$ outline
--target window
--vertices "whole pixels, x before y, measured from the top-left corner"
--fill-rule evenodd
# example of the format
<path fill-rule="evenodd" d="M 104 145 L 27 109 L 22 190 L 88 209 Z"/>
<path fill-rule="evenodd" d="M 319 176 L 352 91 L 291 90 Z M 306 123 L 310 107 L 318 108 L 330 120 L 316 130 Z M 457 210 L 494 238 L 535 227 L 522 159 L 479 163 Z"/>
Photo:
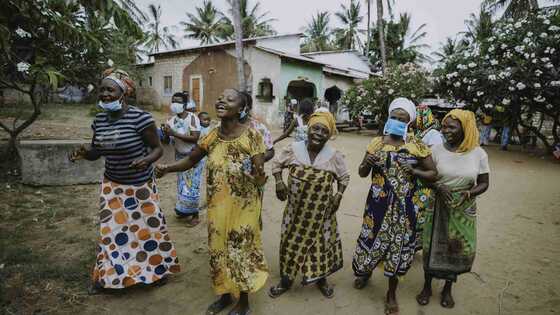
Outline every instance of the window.
<path fill-rule="evenodd" d="M 171 95 L 173 90 L 172 83 L 172 76 L 164 76 L 164 95 Z"/>
<path fill-rule="evenodd" d="M 150 87 L 153 86 L 152 79 L 151 75 L 149 78 L 149 85 Z"/>
<path fill-rule="evenodd" d="M 268 78 L 264 78 L 259 82 L 257 99 L 258 99 L 265 102 L 270 102 L 274 99 L 273 92 L 273 86 L 270 79 Z"/>
<path fill-rule="evenodd" d="M 139 80 L 139 86 L 142 87 L 143 85 L 143 80 Z"/>

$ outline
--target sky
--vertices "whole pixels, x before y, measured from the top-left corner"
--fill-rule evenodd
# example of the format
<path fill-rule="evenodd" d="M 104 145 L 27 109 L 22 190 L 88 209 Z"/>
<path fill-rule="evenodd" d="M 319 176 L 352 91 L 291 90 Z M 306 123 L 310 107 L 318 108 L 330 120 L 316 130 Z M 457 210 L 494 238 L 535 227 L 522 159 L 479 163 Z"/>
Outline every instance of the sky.
<path fill-rule="evenodd" d="M 430 45 L 429 52 L 438 50 L 441 44 L 445 39 L 465 30 L 465 21 L 471 14 L 479 11 L 481 0 L 396 0 L 394 11 L 395 15 L 406 12 L 412 15 L 413 30 L 425 23 L 427 35 L 423 43 Z M 261 4 L 261 12 L 269 11 L 268 17 L 276 19 L 272 23 L 275 30 L 280 34 L 303 32 L 305 26 L 318 11 L 331 11 L 331 29 L 340 25 L 333 13 L 340 9 L 341 4 L 349 5 L 350 0 L 258 0 Z M 199 42 L 183 38 L 184 33 L 179 25 L 180 21 L 187 20 L 186 12 L 195 13 L 195 8 L 202 6 L 203 0 L 135 0 L 141 9 L 146 9 L 150 3 L 160 4 L 162 8 L 162 24 L 169 26 L 176 26 L 174 32 L 180 40 L 181 47 L 189 47 L 196 46 Z M 226 0 L 212 0 L 215 6 L 222 11 L 226 11 L 227 7 Z M 376 17 L 375 8 L 375 1 L 372 1 L 372 23 Z M 361 0 L 363 16 L 367 13 L 365 0 Z M 362 28 L 366 29 L 367 25 L 366 18 L 364 17 Z M 256 0 L 249 0 L 252 5 Z"/>

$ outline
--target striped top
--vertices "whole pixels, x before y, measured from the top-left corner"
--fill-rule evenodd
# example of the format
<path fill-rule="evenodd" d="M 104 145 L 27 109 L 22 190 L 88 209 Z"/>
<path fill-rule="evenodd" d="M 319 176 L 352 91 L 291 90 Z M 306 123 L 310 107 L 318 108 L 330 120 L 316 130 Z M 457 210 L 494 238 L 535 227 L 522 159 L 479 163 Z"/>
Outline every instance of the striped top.
<path fill-rule="evenodd" d="M 151 114 L 140 109 L 129 105 L 127 110 L 122 117 L 115 121 L 111 122 L 108 119 L 108 114 L 104 112 L 98 113 L 93 122 L 92 127 L 94 134 L 92 143 L 95 148 L 101 155 L 105 157 L 105 170 L 104 177 L 119 184 L 132 185 L 144 184 L 153 177 L 153 165 L 143 170 L 139 170 L 129 167 L 133 161 L 148 155 L 149 149 L 143 141 L 141 132 L 155 122 Z"/>

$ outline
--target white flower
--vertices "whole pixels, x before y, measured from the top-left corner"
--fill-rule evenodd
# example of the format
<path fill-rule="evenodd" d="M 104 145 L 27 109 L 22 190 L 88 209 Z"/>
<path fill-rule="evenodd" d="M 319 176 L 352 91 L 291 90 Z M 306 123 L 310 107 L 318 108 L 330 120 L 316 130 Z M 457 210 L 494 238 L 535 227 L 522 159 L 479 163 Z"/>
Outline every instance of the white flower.
<path fill-rule="evenodd" d="M 460 87 L 461 86 L 461 82 L 455 82 L 453 85 L 456 87 Z"/>
<path fill-rule="evenodd" d="M 488 42 L 492 42 L 495 41 L 495 37 L 493 36 L 487 39 Z"/>
<path fill-rule="evenodd" d="M 493 45 L 489 47 L 489 52 L 492 52 L 496 49 L 495 48 Z"/>
<path fill-rule="evenodd" d="M 548 37 L 548 34 L 543 32 L 543 34 L 542 32 L 539 36 L 542 38 L 544 38 Z"/>
<path fill-rule="evenodd" d="M 541 103 L 546 101 L 546 98 L 545 98 L 541 95 L 538 96 L 533 98 L 534 101 Z"/>
<path fill-rule="evenodd" d="M 516 84 L 516 86 L 518 90 L 524 90 L 526 87 L 526 85 L 520 82 Z"/>
<path fill-rule="evenodd" d="M 21 62 L 16 65 L 18 71 L 21 72 L 28 72 L 29 68 L 30 68 L 30 64 L 26 62 Z"/>
<path fill-rule="evenodd" d="M 511 100 L 506 98 L 505 97 L 502 101 L 502 104 L 505 105 L 509 105 L 511 102 Z"/>
<path fill-rule="evenodd" d="M 501 47 L 501 49 L 506 49 L 507 47 L 507 45 L 506 44 L 502 44 Z"/>
<path fill-rule="evenodd" d="M 516 28 L 518 28 L 522 27 L 522 23 L 520 22 L 518 22 L 514 24 L 515 29 Z"/>
<path fill-rule="evenodd" d="M 416 98 L 416 95 L 415 94 L 411 94 L 411 98 Z"/>
<path fill-rule="evenodd" d="M 560 27 L 555 25 L 553 25 L 549 27 L 548 30 L 551 31 L 555 32 L 556 31 L 560 31 Z"/>
<path fill-rule="evenodd" d="M 560 81 L 551 81 L 550 84 L 550 86 L 556 87 L 560 87 Z"/>
<path fill-rule="evenodd" d="M 546 19 L 542 22 L 546 25 L 550 25 L 550 23 L 551 23 L 549 19 Z"/>
<path fill-rule="evenodd" d="M 469 83 L 469 79 L 465 77 L 462 81 L 464 82 L 462 83 Z"/>
<path fill-rule="evenodd" d="M 478 91 L 477 93 L 477 97 L 478 95 L 479 97 L 484 95 L 484 92 L 482 91 Z"/>
<path fill-rule="evenodd" d="M 552 68 L 555 66 L 553 64 L 549 62 L 550 63 L 545 64 L 544 67 L 548 69 Z"/>
<path fill-rule="evenodd" d="M 521 53 L 523 52 L 524 48 L 524 46 L 517 46 L 514 48 L 516 52 Z"/>
<path fill-rule="evenodd" d="M 114 64 L 113 60 L 109 59 L 108 58 L 107 65 L 110 67 L 112 67 Z"/>
<path fill-rule="evenodd" d="M 472 62 L 468 64 L 469 68 L 475 68 L 476 67 L 476 63 Z"/>
<path fill-rule="evenodd" d="M 458 70 L 463 70 L 468 68 L 466 66 L 462 64 L 458 64 L 457 67 Z"/>
<path fill-rule="evenodd" d="M 546 63 L 547 62 L 551 61 L 549 60 L 551 59 L 547 57 L 543 57 L 542 59 L 541 57 L 541 61 Z"/>
<path fill-rule="evenodd" d="M 532 62 L 534 64 L 535 64 L 539 61 L 537 59 L 533 59 Z"/>
<path fill-rule="evenodd" d="M 541 84 L 539 83 L 535 83 L 534 86 L 534 88 L 538 89 L 541 88 Z"/>
<path fill-rule="evenodd" d="M 527 35 L 529 37 L 535 34 L 532 32 L 528 32 Z"/>
<path fill-rule="evenodd" d="M 540 70 L 536 70 L 535 73 L 536 76 L 538 77 L 542 75 L 544 73 Z"/>
<path fill-rule="evenodd" d="M 99 53 L 103 53 L 104 52 L 103 48 L 100 48 L 99 51 Z"/>
<path fill-rule="evenodd" d="M 494 107 L 492 104 L 485 104 L 484 107 L 488 109 L 490 109 Z"/>
<path fill-rule="evenodd" d="M 511 86 L 510 86 L 507 88 L 511 91 L 515 91 L 515 87 Z"/>
<path fill-rule="evenodd" d="M 30 38 L 32 37 L 30 33 L 18 27 L 15 31 L 15 32 L 19 37 L 24 38 Z"/>
<path fill-rule="evenodd" d="M 551 108 L 552 110 L 553 106 L 552 104 L 548 104 L 547 103 L 546 108 L 550 110 Z"/>
<path fill-rule="evenodd" d="M 473 102 L 478 102 L 478 98 L 473 98 Z"/>
<path fill-rule="evenodd" d="M 496 60 L 494 59 L 493 58 L 490 62 L 491 65 L 495 65 L 494 66 L 499 64 L 500 63 Z"/>
<path fill-rule="evenodd" d="M 490 81 L 493 81 L 497 80 L 497 76 L 495 75 L 489 75 L 488 78 Z"/>
<path fill-rule="evenodd" d="M 394 91 L 393 89 L 389 89 L 388 92 L 389 95 L 391 95 L 395 92 Z"/>
<path fill-rule="evenodd" d="M 94 88 L 95 87 L 91 84 L 90 83 L 87 87 L 87 89 L 88 93 L 92 92 Z"/>

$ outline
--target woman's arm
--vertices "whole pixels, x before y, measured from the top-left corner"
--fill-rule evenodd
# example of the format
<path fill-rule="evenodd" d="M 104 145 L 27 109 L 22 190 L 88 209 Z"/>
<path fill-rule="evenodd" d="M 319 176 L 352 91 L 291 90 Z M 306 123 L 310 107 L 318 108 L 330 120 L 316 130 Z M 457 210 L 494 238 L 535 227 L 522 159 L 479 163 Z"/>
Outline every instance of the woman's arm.
<path fill-rule="evenodd" d="M 161 145 L 155 124 L 151 123 L 141 132 L 141 136 L 144 143 L 151 149 L 150 153 L 146 156 L 137 160 L 133 161 L 130 165 L 131 168 L 144 169 L 159 159 L 163 154 L 163 149 Z"/>
<path fill-rule="evenodd" d="M 276 194 L 277 198 L 281 201 L 285 201 L 287 198 L 288 194 L 288 190 L 286 185 L 283 180 L 282 176 L 282 172 L 281 170 L 273 174 L 274 178 L 275 176 L 276 186 Z"/>
<path fill-rule="evenodd" d="M 479 174 L 477 177 L 477 184 L 469 190 L 466 192 L 469 198 L 470 197 L 475 197 L 482 194 L 488 190 L 489 186 L 489 174 L 487 173 L 485 174 Z"/>
<path fill-rule="evenodd" d="M 172 172 L 180 172 L 185 171 L 193 167 L 208 154 L 197 145 L 191 150 L 188 156 L 182 159 L 171 164 L 166 165 L 164 164 L 160 164 L 156 165 L 156 177 L 162 177 L 166 174 Z"/>
<path fill-rule="evenodd" d="M 266 182 L 266 175 L 264 169 L 264 160 L 265 155 L 263 154 L 258 154 L 252 157 L 252 175 L 258 185 L 263 186 Z"/>
<path fill-rule="evenodd" d="M 266 151 L 264 155 L 264 161 L 265 163 L 269 161 L 274 157 L 275 153 L 275 152 L 274 148 L 273 148 L 266 150 Z"/>
<path fill-rule="evenodd" d="M 435 164 L 432 159 L 431 155 L 424 158 L 418 160 L 419 164 L 418 167 L 413 167 L 408 164 L 404 164 L 403 167 L 407 168 L 413 175 L 421 179 L 425 180 L 429 182 L 435 182 L 437 179 L 437 175 L 438 175 Z"/>
<path fill-rule="evenodd" d="M 290 124 L 290 125 L 286 131 L 279 137 L 273 141 L 273 144 L 275 144 L 281 141 L 289 136 L 293 131 L 295 129 L 296 119 L 293 119 Z"/>
<path fill-rule="evenodd" d="M 190 135 L 182 134 L 177 132 L 173 130 L 171 130 L 170 135 L 186 142 L 193 143 L 197 143 L 200 136 L 200 132 L 198 131 L 192 131 Z"/>
<path fill-rule="evenodd" d="M 373 167 L 375 167 L 375 164 L 378 160 L 378 158 L 371 154 L 366 152 L 365 156 L 364 156 L 363 160 L 359 166 L 358 173 L 359 171 L 359 176 L 363 178 L 368 176 L 371 172 Z"/>
<path fill-rule="evenodd" d="M 70 161 L 74 162 L 78 160 L 84 159 L 90 161 L 94 161 L 100 158 L 101 154 L 91 145 L 87 145 L 83 144 L 77 149 L 71 153 L 68 157 Z"/>

